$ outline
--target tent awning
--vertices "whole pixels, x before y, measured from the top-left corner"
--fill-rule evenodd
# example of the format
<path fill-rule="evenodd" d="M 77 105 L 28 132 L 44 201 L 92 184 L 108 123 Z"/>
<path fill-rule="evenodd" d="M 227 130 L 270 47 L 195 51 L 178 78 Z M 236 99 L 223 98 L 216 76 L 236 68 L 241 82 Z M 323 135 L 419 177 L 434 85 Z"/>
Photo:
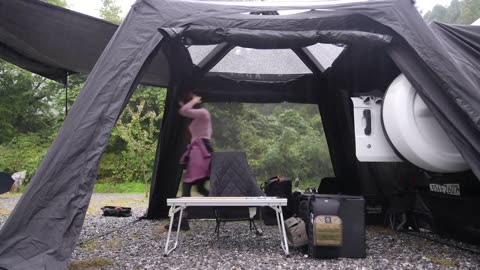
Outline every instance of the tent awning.
<path fill-rule="evenodd" d="M 0 0 L 0 58 L 32 72 L 59 82 L 65 82 L 67 74 L 79 73 L 89 74 L 115 32 L 119 26 L 112 23 L 73 11 L 35 0 Z M 148 85 L 167 86 L 169 75 L 168 65 L 161 50 L 153 60 L 151 65 L 144 75 L 141 82 Z"/>

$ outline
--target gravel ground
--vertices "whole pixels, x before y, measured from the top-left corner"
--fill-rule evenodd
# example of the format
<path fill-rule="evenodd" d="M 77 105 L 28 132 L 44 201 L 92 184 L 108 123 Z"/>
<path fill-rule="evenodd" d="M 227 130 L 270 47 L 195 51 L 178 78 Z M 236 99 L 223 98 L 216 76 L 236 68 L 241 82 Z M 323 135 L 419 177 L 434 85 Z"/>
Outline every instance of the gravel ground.
<path fill-rule="evenodd" d="M 221 233 L 218 239 L 214 233 L 215 221 L 203 220 L 190 221 L 191 230 L 180 235 L 179 246 L 169 257 L 162 257 L 167 233 L 163 227 L 167 220 L 154 221 L 144 220 L 136 221 L 145 211 L 148 201 L 141 194 L 94 194 L 77 247 L 72 256 L 71 269 L 480 269 L 480 255 L 461 250 L 407 234 L 394 232 L 386 228 L 375 226 L 367 227 L 367 257 L 363 259 L 349 259 L 345 258 L 324 260 L 312 259 L 297 250 L 291 250 L 291 256 L 286 258 L 281 250 L 276 226 L 263 226 L 264 236 L 257 236 L 249 230 L 248 222 L 232 222 L 222 226 Z M 99 208 L 104 205 L 125 205 L 133 208 L 133 216 L 128 218 L 102 217 Z M 19 197 L 15 195 L 0 195 L 0 227 L 2 226 Z M 480 250 L 480 246 L 473 246 L 451 240 L 441 239 L 455 245 Z"/>

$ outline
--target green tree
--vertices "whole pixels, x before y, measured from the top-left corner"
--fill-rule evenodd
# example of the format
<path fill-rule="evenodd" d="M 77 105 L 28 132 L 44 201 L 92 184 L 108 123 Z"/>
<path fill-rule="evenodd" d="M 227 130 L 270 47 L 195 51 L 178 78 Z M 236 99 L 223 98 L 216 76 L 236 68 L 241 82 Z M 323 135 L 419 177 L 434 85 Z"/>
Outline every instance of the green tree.
<path fill-rule="evenodd" d="M 281 128 L 281 132 L 271 141 L 272 147 L 268 150 L 262 163 L 265 164 L 264 170 L 269 171 L 275 171 L 285 176 L 294 177 L 299 177 L 302 179 L 314 179 L 318 180 L 322 177 L 331 175 L 331 164 L 325 137 L 322 130 L 310 125 L 315 122 L 310 122 L 296 110 L 287 110 L 277 116 L 277 124 Z"/>
<path fill-rule="evenodd" d="M 151 171 L 154 160 L 156 140 L 155 133 L 158 127 L 156 124 L 158 122 L 159 116 L 153 111 L 144 111 L 145 101 L 141 100 L 136 109 L 132 109 L 132 107 L 127 107 L 126 112 L 129 116 L 130 120 L 129 122 L 123 122 L 121 118 L 117 123 L 113 133 L 117 135 L 128 143 L 127 147 L 123 154 L 127 157 L 129 162 L 136 161 L 140 164 L 140 167 L 133 171 L 140 171 L 144 181 L 146 197 L 148 196 L 148 188 L 147 165 Z"/>
<path fill-rule="evenodd" d="M 242 116 L 247 113 L 243 104 L 235 103 L 227 104 L 221 103 L 216 104 L 207 104 L 206 107 L 210 112 L 212 116 L 212 126 L 214 127 L 213 134 L 212 143 L 219 149 L 226 150 L 239 149 L 239 138 L 238 134 L 242 133 L 242 128 L 241 124 Z"/>
<path fill-rule="evenodd" d="M 460 7 L 461 12 L 461 16 L 458 18 L 457 23 L 464 24 L 470 24 L 480 18 L 480 0 L 463 0 L 461 3 L 461 9 Z"/>
<path fill-rule="evenodd" d="M 321 120 L 317 106 L 312 105 L 284 104 L 243 104 L 233 103 L 231 104 L 208 104 L 207 107 L 212 115 L 213 135 L 212 142 L 216 151 L 237 150 L 246 152 L 251 169 L 258 180 L 264 180 L 274 175 L 290 177 L 298 177 L 304 180 L 314 180 L 318 182 L 322 176 L 332 176 L 332 168 L 329 155 L 328 148 L 321 124 Z"/>
<path fill-rule="evenodd" d="M 50 129 L 53 122 L 53 113 L 50 109 L 51 93 L 46 85 L 46 79 L 16 67 L 0 59 L 0 116 L 0 143 L 9 142 L 16 134 L 23 133 L 39 132 L 46 129 Z"/>
<path fill-rule="evenodd" d="M 432 10 L 427 12 L 424 16 L 424 19 L 428 22 L 436 21 L 444 23 L 461 24 L 471 24 L 480 17 L 480 0 L 452 0 L 450 4 L 446 7 L 439 5 L 435 5 Z"/>
<path fill-rule="evenodd" d="M 164 108 L 164 104 L 166 93 L 165 89 L 161 88 L 146 86 L 139 86 L 135 91 L 116 125 L 108 143 L 107 148 L 100 165 L 98 177 L 100 182 L 129 182 L 136 181 L 139 177 L 136 172 L 138 172 L 137 168 L 142 165 L 136 164 L 129 159 L 128 154 L 132 152 L 127 152 L 128 142 L 121 137 L 118 132 L 115 132 L 117 126 L 123 124 L 132 122 L 132 115 L 129 111 L 135 111 L 137 107 L 143 103 L 143 113 L 153 112 L 157 117 L 154 123 L 155 129 L 153 129 L 151 139 L 151 145 L 156 146 L 160 126 Z M 143 121 L 139 127 L 131 127 L 143 130 L 149 130 L 148 122 Z M 152 164 L 148 164 L 149 169 L 153 164 L 152 160 Z"/>
<path fill-rule="evenodd" d="M 30 133 L 28 134 L 17 134 L 16 137 L 7 143 L 0 144 L 0 171 L 5 171 L 11 174 L 18 171 L 27 170 L 27 182 L 34 173 L 35 173 L 37 168 L 47 151 L 48 147 L 52 141 L 48 134 L 34 133 Z"/>
<path fill-rule="evenodd" d="M 114 23 L 119 24 L 123 21 L 123 19 L 121 15 L 121 7 L 117 4 L 115 0 L 102 0 L 102 6 L 100 9 L 100 15 L 102 18 Z"/>
<path fill-rule="evenodd" d="M 436 21 L 441 22 L 445 22 L 447 17 L 447 8 L 441 5 L 435 5 L 432 10 L 427 12 L 424 16 L 424 18 L 427 22 Z"/>
<path fill-rule="evenodd" d="M 462 16 L 461 11 L 461 4 L 459 0 L 452 0 L 450 4 L 447 8 L 445 21 L 457 23 L 461 17 Z"/>
<path fill-rule="evenodd" d="M 67 2 L 66 0 L 46 0 L 48 1 L 44 1 L 49 3 L 51 4 L 59 6 L 64 8 L 68 7 Z"/>

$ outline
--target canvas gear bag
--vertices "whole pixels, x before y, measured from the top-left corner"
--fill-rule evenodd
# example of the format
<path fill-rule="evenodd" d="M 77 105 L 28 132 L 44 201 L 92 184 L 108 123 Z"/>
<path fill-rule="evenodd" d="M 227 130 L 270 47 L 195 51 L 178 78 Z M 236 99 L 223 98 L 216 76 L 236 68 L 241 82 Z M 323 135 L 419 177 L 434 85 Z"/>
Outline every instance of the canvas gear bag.
<path fill-rule="evenodd" d="M 292 217 L 286 220 L 285 221 L 285 227 L 287 236 L 288 244 L 289 246 L 294 247 L 299 247 L 304 246 L 308 244 L 308 239 L 305 222 L 300 218 L 296 217 Z"/>
<path fill-rule="evenodd" d="M 339 257 L 340 255 L 341 246 L 343 237 L 341 227 L 339 228 L 338 224 L 331 224 L 332 219 L 337 220 L 333 217 L 338 217 L 339 213 L 340 204 L 339 200 L 327 197 L 323 197 L 317 194 L 308 195 L 308 229 L 308 255 L 313 258 L 330 258 Z"/>
<path fill-rule="evenodd" d="M 314 246 L 341 246 L 343 237 L 342 230 L 342 222 L 341 218 L 337 216 L 327 215 L 318 215 L 313 220 L 313 242 Z"/>

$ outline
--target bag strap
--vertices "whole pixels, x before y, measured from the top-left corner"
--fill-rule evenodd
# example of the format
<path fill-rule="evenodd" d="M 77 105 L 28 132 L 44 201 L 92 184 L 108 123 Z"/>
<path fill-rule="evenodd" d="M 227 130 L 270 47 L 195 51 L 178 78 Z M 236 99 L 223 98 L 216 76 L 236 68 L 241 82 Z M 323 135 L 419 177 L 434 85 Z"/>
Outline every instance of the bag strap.
<path fill-rule="evenodd" d="M 265 190 L 265 188 L 271 184 L 276 182 L 280 181 L 280 178 L 277 176 L 273 176 L 275 177 L 272 177 L 268 179 L 261 184 L 260 183 L 260 187 L 264 192 Z"/>

